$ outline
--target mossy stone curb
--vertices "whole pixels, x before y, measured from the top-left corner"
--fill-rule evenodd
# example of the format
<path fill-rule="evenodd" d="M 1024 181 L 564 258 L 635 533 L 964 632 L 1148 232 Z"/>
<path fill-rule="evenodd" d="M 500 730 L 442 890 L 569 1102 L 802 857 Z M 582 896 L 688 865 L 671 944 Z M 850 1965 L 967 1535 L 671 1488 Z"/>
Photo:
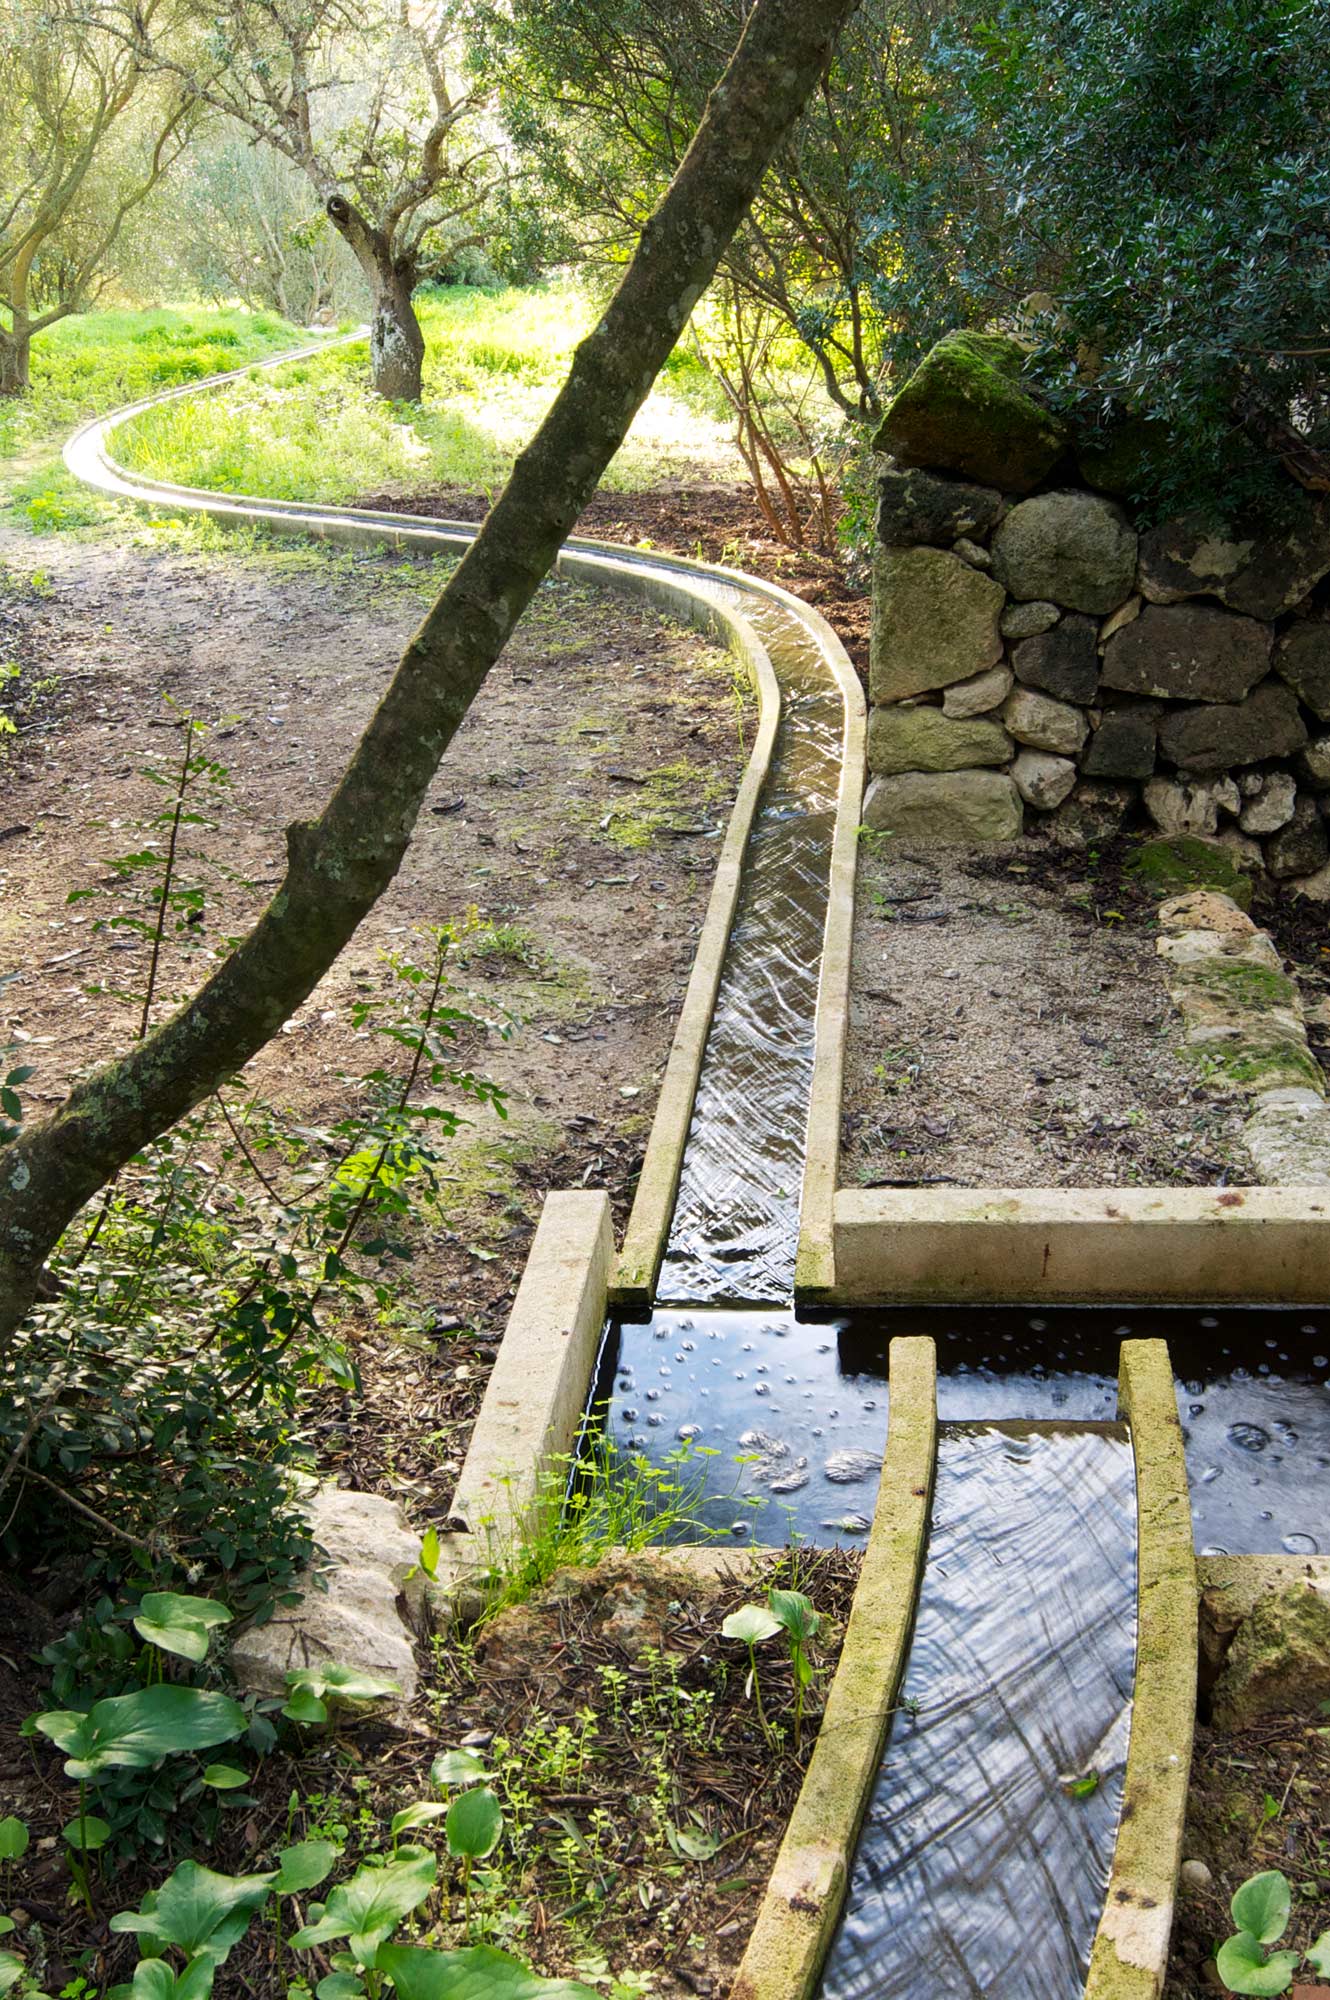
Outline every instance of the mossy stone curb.
<path fill-rule="evenodd" d="M 1093 1946 L 1084 2000 L 1156 2000 L 1164 1985 L 1189 1786 L 1197 1687 L 1198 1589 L 1184 1448 L 1167 1345 L 1163 1340 L 1127 1340 L 1121 1347 L 1120 1403 L 1131 1424 L 1137 1490 L 1138 1624 L 1134 1700 L 1121 1818 L 1102 1919 Z"/>
<path fill-rule="evenodd" d="M 889 1359 L 889 1433 L 874 1523 L 837 1668 L 814 1750 L 746 1948 L 728 2000 L 811 2000 L 843 1901 L 859 1830 L 878 1772 L 905 1659 L 925 1549 L 936 1454 L 936 1359 L 932 1340 L 912 1336 L 891 1341 Z"/>

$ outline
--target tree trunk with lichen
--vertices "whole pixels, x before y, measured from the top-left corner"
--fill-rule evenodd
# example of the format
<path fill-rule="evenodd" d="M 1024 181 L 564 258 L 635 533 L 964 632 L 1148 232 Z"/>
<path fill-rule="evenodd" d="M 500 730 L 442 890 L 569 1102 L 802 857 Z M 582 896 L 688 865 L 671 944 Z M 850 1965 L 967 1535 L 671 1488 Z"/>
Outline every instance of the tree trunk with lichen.
<path fill-rule="evenodd" d="M 467 709 L 609 465 L 755 194 L 776 148 L 796 120 L 858 0 L 757 0 L 730 66 L 712 95 L 696 137 L 597 327 L 579 344 L 566 382 L 470 548 L 414 636 L 320 819 L 288 828 L 285 879 L 257 923 L 191 1001 L 143 1042 L 81 1080 L 57 1112 L 0 1149 L 0 1337 L 13 1333 L 34 1299 L 45 1259 L 75 1215 L 120 1167 L 247 1063 L 306 999 L 398 871 L 427 789 Z"/>
<path fill-rule="evenodd" d="M 340 194 L 333 194 L 325 203 L 326 214 L 357 258 L 371 291 L 370 356 L 372 386 L 375 391 L 391 401 L 419 401 L 422 392 L 425 343 L 412 301 L 418 275 L 414 260 L 395 251 L 389 237 Z"/>

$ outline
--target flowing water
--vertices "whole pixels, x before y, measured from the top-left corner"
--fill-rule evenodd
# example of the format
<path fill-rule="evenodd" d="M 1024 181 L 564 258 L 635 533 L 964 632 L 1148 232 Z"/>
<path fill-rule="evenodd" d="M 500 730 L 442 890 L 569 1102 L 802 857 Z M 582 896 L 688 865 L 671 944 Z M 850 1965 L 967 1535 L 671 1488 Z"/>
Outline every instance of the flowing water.
<path fill-rule="evenodd" d="M 1011 2000 L 1072 2000 L 1080 1993 L 1112 1859 L 1128 1738 L 1135 1649 L 1135 1473 L 1124 1428 L 1035 1430 L 954 1424 L 941 1431 L 931 1534 L 912 1647 L 890 1745 L 867 1815 L 844 1912 L 824 1973 L 823 2000 L 898 2000 L 989 1995 Z"/>

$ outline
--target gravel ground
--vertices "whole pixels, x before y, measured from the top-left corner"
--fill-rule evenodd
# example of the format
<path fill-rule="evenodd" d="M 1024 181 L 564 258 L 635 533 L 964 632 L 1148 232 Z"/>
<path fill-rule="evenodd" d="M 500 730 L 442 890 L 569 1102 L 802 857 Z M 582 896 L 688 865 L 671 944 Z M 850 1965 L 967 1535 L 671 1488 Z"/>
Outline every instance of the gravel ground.
<path fill-rule="evenodd" d="M 1131 902 L 1109 886 L 1115 871 L 1029 839 L 985 852 L 910 851 L 868 842 L 861 851 L 852 1014 L 843 1115 L 843 1181 L 849 1184 L 1006 1186 L 1204 1183 L 1243 1178 L 1242 1105 L 1201 1083 L 1179 1052 L 1181 1024 L 1168 1000 L 1156 961 L 1151 907 Z"/>

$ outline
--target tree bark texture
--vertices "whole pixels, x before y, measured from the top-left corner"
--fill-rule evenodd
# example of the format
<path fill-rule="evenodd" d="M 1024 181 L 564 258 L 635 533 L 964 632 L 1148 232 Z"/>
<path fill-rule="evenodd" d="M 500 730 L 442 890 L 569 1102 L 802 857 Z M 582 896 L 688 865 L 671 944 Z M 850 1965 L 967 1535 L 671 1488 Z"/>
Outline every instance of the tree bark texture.
<path fill-rule="evenodd" d="M 389 400 L 416 402 L 422 395 L 425 342 L 412 302 L 414 279 L 391 266 L 376 273 L 370 333 L 371 382 L 375 391 Z"/>
<path fill-rule="evenodd" d="M 30 341 L 25 331 L 10 332 L 0 329 L 0 396 L 17 396 L 26 393 L 30 385 Z"/>
<path fill-rule="evenodd" d="M 314 989 L 401 864 L 428 785 L 475 695 L 603 475 L 733 236 L 781 140 L 798 118 L 858 0 L 759 0 L 679 171 L 653 215 L 606 313 L 575 351 L 569 377 L 470 548 L 414 636 L 320 819 L 288 828 L 285 879 L 254 927 L 191 1000 L 143 1042 L 79 1082 L 57 1112 L 0 1149 L 0 1337 L 14 1331 L 32 1302 L 45 1258 L 73 1217 L 120 1167 L 247 1063 Z"/>

